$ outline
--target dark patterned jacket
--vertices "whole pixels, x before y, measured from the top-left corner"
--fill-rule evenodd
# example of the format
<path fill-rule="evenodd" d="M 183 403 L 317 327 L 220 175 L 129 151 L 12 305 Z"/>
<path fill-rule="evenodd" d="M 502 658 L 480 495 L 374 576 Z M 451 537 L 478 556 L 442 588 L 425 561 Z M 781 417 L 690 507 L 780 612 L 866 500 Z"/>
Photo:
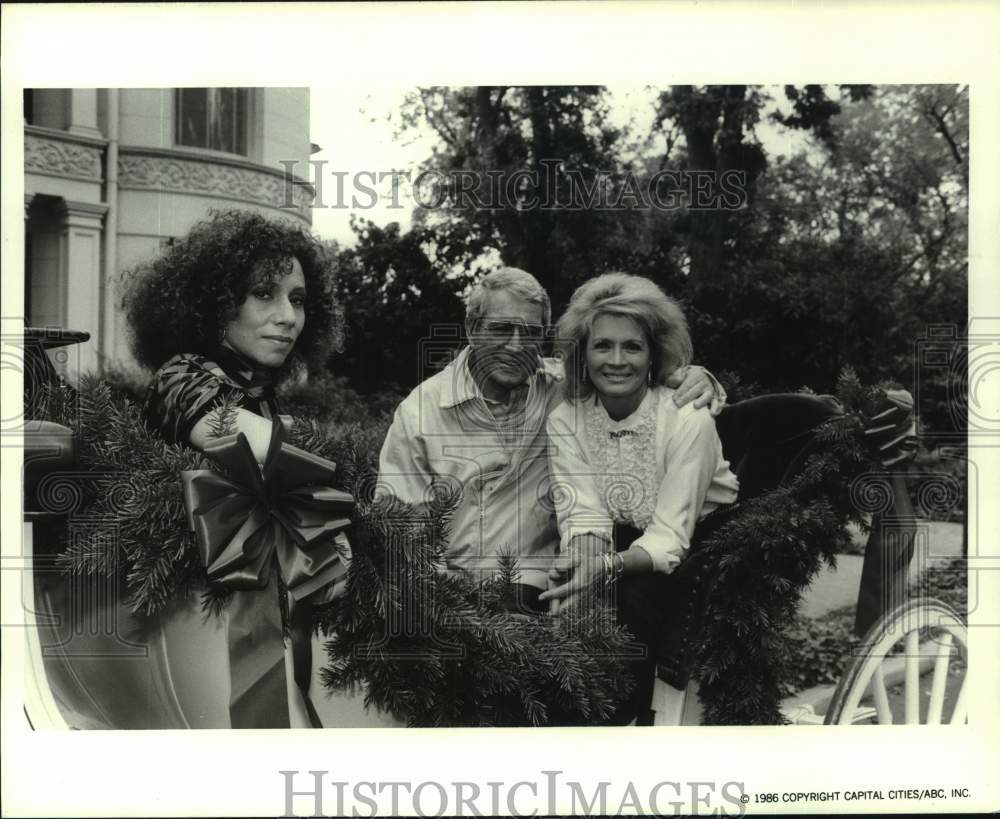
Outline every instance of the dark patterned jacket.
<path fill-rule="evenodd" d="M 274 371 L 256 368 L 229 348 L 220 347 L 210 356 L 195 354 L 178 354 L 164 363 L 155 375 L 148 389 L 143 410 L 147 422 L 169 442 L 189 445 L 192 429 L 204 416 L 227 401 L 269 420 L 278 418 L 278 407 L 274 392 Z"/>

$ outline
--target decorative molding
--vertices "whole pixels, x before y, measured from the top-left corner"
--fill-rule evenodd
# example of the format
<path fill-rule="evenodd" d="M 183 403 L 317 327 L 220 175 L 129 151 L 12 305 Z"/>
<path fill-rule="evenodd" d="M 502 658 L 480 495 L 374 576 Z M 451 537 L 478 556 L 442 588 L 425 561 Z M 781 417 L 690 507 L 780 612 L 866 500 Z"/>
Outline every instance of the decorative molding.
<path fill-rule="evenodd" d="M 60 204 L 63 220 L 62 225 L 63 229 L 74 228 L 85 228 L 93 230 L 100 230 L 105 216 L 110 207 L 105 203 L 85 202 L 61 199 Z"/>
<path fill-rule="evenodd" d="M 310 206 L 314 197 L 312 186 L 296 176 L 291 181 L 291 208 L 287 207 L 286 180 L 280 172 L 250 163 L 234 161 L 220 161 L 214 157 L 195 157 L 171 155 L 162 150 L 137 152 L 133 149 L 122 148 L 119 157 L 119 188 L 163 191 L 223 197 L 284 210 L 308 220 Z"/>
<path fill-rule="evenodd" d="M 95 144 L 92 140 L 83 140 L 66 132 L 48 131 L 41 133 L 36 128 L 31 131 L 25 129 L 24 162 L 25 171 L 55 176 L 100 182 L 102 177 L 102 147 L 100 143 Z"/>
<path fill-rule="evenodd" d="M 67 213 L 89 216 L 102 217 L 106 214 L 109 208 L 108 204 L 103 202 L 90 202 L 71 200 L 65 198 L 60 201 L 60 205 L 63 211 Z"/>

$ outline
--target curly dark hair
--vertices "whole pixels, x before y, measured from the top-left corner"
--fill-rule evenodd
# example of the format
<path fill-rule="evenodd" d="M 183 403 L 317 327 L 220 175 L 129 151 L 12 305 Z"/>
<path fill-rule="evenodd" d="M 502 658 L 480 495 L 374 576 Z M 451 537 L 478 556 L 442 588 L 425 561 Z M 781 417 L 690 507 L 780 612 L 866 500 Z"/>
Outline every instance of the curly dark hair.
<path fill-rule="evenodd" d="M 218 346 L 224 326 L 236 316 L 238 309 L 261 274 L 268 280 L 287 272 L 286 262 L 291 255 L 300 262 L 306 282 L 305 325 L 281 371 L 287 374 L 304 366 L 321 368 L 332 351 L 341 349 L 343 313 L 334 295 L 333 268 L 329 254 L 309 232 L 291 224 L 270 220 L 256 213 L 244 211 L 211 212 L 209 218 L 195 225 L 186 237 L 172 245 L 164 255 L 125 274 L 123 306 L 131 332 L 131 347 L 138 362 L 154 371 L 177 353 L 210 353 Z"/>

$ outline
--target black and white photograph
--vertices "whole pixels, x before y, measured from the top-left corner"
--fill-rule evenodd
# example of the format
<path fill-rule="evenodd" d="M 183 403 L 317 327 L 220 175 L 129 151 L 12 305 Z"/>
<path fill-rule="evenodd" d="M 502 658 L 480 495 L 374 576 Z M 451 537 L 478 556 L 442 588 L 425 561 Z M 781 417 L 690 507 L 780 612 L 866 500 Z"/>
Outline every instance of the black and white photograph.
<path fill-rule="evenodd" d="M 866 51 L 859 70 L 843 53 L 820 73 L 777 58 L 763 70 L 679 70 L 612 70 L 589 22 L 599 8 L 616 32 L 627 27 L 605 4 L 541 3 L 534 44 L 565 8 L 593 44 L 591 70 L 491 69 L 450 73 L 418 64 L 432 43 L 407 41 L 403 19 L 449 42 L 502 10 L 486 3 L 462 23 L 440 17 L 452 4 L 394 5 L 399 21 L 361 4 L 254 10 L 229 63 L 170 68 L 162 42 L 141 70 L 35 71 L 22 41 L 4 74 L 3 353 L 5 757 L 95 747 L 89 794 L 55 803 L 3 776 L 9 815 L 123 815 L 142 778 L 113 771 L 159 759 L 179 768 L 163 782 L 196 782 L 187 798 L 140 808 L 150 815 L 580 815 L 958 811 L 996 809 L 997 640 L 995 523 L 990 506 L 998 428 L 997 149 L 996 79 L 949 69 L 886 73 Z M 330 36 L 381 24 L 389 34 L 370 78 L 341 54 L 330 73 L 313 54 L 296 71 L 254 62 L 249 45 L 312 20 Z M 127 27 L 190 20 L 192 42 L 222 40 L 234 9 L 209 5 L 88 17 Z M 24 34 L 68 27 L 33 6 L 3 18 Z M 629 3 L 637 27 L 682 9 Z M 232 794 L 228 803 L 209 783 L 219 754 Z M 996 33 L 998 16 L 968 3 Z M 981 54 L 984 33 L 962 29 Z"/>

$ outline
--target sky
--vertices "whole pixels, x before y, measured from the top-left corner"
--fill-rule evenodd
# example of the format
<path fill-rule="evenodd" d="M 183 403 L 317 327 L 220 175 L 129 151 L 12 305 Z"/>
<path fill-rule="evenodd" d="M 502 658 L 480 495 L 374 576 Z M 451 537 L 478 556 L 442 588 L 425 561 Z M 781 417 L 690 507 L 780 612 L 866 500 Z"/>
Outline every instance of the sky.
<path fill-rule="evenodd" d="M 411 171 L 415 176 L 418 165 L 431 154 L 436 137 L 429 127 L 397 139 L 399 105 L 410 88 L 374 89 L 368 93 L 359 93 L 357 84 L 346 87 L 312 87 L 311 92 L 311 141 L 321 149 L 310 157 L 314 164 L 308 179 L 315 185 L 318 173 L 322 186 L 318 199 L 325 207 L 313 208 L 313 229 L 322 238 L 335 240 L 344 245 L 355 244 L 349 221 L 352 214 L 368 219 L 381 226 L 396 221 L 405 229 L 410 225 L 413 202 L 404 183 L 393 201 L 391 171 Z M 658 91 L 647 87 L 609 87 L 611 99 L 611 124 L 621 127 L 633 121 L 641 127 L 652 123 L 654 101 Z M 769 155 L 775 156 L 809 148 L 808 140 L 799 133 L 768 122 L 761 122 L 756 132 Z M 364 171 L 385 174 L 381 183 L 372 185 L 381 195 L 379 202 L 351 184 L 355 174 Z M 787 108 L 781 89 L 776 87 L 770 91 L 780 107 Z M 339 192 L 337 174 L 345 174 L 343 185 Z"/>
<path fill-rule="evenodd" d="M 380 225 L 398 220 L 404 227 L 409 226 L 412 204 L 401 195 L 396 208 L 391 201 L 378 201 L 374 207 L 353 208 L 349 206 L 352 196 L 349 184 L 345 184 L 341 207 L 338 202 L 335 172 L 347 172 L 349 180 L 359 171 L 385 172 L 414 169 L 432 152 L 433 134 L 429 132 L 405 142 L 394 137 L 398 122 L 397 109 L 408 89 L 374 91 L 359 95 L 357 85 L 338 88 L 312 88 L 310 101 L 311 117 L 311 141 L 321 149 L 310 157 L 314 163 L 326 163 L 312 168 L 310 180 L 315 184 L 316 173 L 322 173 L 323 185 L 321 202 L 328 207 L 313 208 L 313 229 L 323 239 L 334 239 L 344 244 L 354 244 L 349 220 L 352 213 L 370 219 Z M 362 205 L 368 205 L 370 198 L 359 194 L 357 198 Z M 377 187 L 388 194 L 391 186 L 386 182 Z"/>

